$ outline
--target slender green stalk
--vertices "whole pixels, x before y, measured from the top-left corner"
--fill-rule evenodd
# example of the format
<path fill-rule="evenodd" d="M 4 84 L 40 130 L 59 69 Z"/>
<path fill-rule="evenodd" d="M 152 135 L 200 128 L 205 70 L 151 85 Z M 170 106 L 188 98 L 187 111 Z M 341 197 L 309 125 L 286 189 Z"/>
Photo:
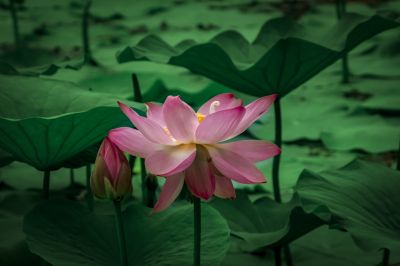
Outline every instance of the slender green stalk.
<path fill-rule="evenodd" d="M 193 261 L 194 266 L 200 266 L 201 264 L 201 203 L 200 199 L 195 196 L 193 196 L 194 214 L 194 246 Z"/>
<path fill-rule="evenodd" d="M 275 247 L 274 249 L 273 247 L 274 256 L 275 266 L 280 266 L 282 265 L 281 250 L 282 250 L 281 247 Z"/>
<path fill-rule="evenodd" d="M 384 248 L 383 251 L 382 264 L 380 265 L 385 266 L 389 266 L 390 252 L 390 250 L 386 248 Z"/>
<path fill-rule="evenodd" d="M 140 165 L 141 179 L 142 197 L 143 203 L 147 205 L 147 201 L 148 195 L 147 187 L 146 183 L 147 173 L 145 166 L 145 160 L 142 158 L 140 158 Z"/>
<path fill-rule="evenodd" d="M 288 266 L 292 266 L 293 264 L 293 262 L 290 249 L 289 245 L 285 245 L 283 248 L 284 256 L 285 256 L 286 264 Z"/>
<path fill-rule="evenodd" d="M 94 203 L 93 194 L 91 188 L 91 169 L 91 165 L 89 164 L 87 165 L 86 166 L 86 186 L 87 194 L 86 198 L 89 210 L 92 211 L 93 211 L 93 207 Z"/>
<path fill-rule="evenodd" d="M 86 1 L 83 8 L 82 23 L 82 38 L 83 46 L 84 62 L 85 64 L 89 64 L 93 66 L 98 66 L 98 64 L 93 58 L 91 53 L 90 44 L 89 29 L 89 25 L 90 13 L 89 13 L 91 5 L 91 0 L 86 0 Z"/>
<path fill-rule="evenodd" d="M 142 93 L 141 95 L 141 90 L 137 75 L 134 72 L 132 75 L 133 93 L 133 97 L 134 101 L 139 102 L 143 102 Z"/>
<path fill-rule="evenodd" d="M 43 181 L 43 196 L 45 200 L 49 199 L 50 191 L 50 172 L 49 170 L 45 170 L 44 172 Z"/>
<path fill-rule="evenodd" d="M 152 175 L 148 175 L 146 180 L 147 196 L 147 204 L 146 202 L 147 207 L 152 208 L 154 207 L 156 200 L 156 190 L 158 186 L 158 184 L 156 176 Z"/>
<path fill-rule="evenodd" d="M 274 198 L 276 202 L 280 203 L 282 202 L 279 177 L 280 163 L 281 153 L 273 158 L 273 166 L 272 170 L 273 188 Z M 282 115 L 281 108 L 280 97 L 278 96 L 274 104 L 275 126 L 275 144 L 282 149 Z M 279 246 L 274 249 L 275 265 L 278 266 L 282 265 L 281 251 L 281 247 Z M 290 250 L 288 245 L 283 247 L 286 263 L 289 266 L 293 265 L 293 263 Z"/>
<path fill-rule="evenodd" d="M 281 112 L 280 97 L 278 96 L 274 104 L 275 126 L 275 144 L 278 146 L 282 149 L 282 117 Z M 279 154 L 273 158 L 272 176 L 273 182 L 273 190 L 275 201 L 279 203 L 283 200 L 281 200 L 280 186 L 279 179 L 279 175 L 280 161 L 281 155 Z"/>
<path fill-rule="evenodd" d="M 145 166 L 145 161 L 141 157 L 140 162 L 141 170 L 142 192 L 143 203 L 147 205 L 149 207 L 153 207 L 154 205 L 156 192 L 158 185 L 157 180 L 154 178 L 148 178 Z M 143 102 L 143 98 L 142 96 L 141 89 L 137 75 L 134 72 L 131 77 L 133 90 L 133 97 L 134 101 L 139 102 Z"/>
<path fill-rule="evenodd" d="M 119 246 L 121 265 L 124 266 L 128 266 L 128 260 L 126 242 L 124 227 L 124 225 L 121 208 L 121 199 L 117 199 L 113 201 L 114 205 L 115 213 L 115 220 L 117 232 L 117 237 Z"/>
<path fill-rule="evenodd" d="M 129 155 L 129 163 L 131 171 L 131 177 L 132 177 L 134 173 L 134 169 L 133 171 L 135 165 L 136 159 L 136 157 L 132 155 Z"/>
<path fill-rule="evenodd" d="M 349 83 L 350 80 L 349 79 L 350 75 L 348 63 L 348 55 L 346 50 L 342 57 L 342 83 L 346 83 L 345 84 Z M 346 0 L 336 0 L 335 2 L 337 19 L 340 20 L 346 11 Z"/>
<path fill-rule="evenodd" d="M 17 13 L 15 5 L 15 0 L 9 0 L 9 3 L 12 21 L 14 37 L 14 42 L 15 48 L 17 53 L 19 53 L 21 48 L 21 42 L 19 30 L 19 26 Z"/>
<path fill-rule="evenodd" d="M 275 144 L 282 149 L 282 119 L 281 114 L 280 97 L 278 96 L 274 104 L 275 127 Z M 279 180 L 280 154 L 273 158 L 272 176 L 273 182 L 273 189 L 274 197 L 275 201 L 280 203 L 281 201 L 280 185 Z M 274 248 L 274 254 L 275 266 L 282 266 L 281 251 L 281 247 L 279 246 Z"/>

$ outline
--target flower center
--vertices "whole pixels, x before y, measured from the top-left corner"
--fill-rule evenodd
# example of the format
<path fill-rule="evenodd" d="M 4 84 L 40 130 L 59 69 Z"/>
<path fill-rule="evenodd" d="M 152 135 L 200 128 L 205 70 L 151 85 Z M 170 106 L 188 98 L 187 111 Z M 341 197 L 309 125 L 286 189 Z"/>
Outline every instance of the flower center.
<path fill-rule="evenodd" d="M 209 110 L 209 114 L 211 114 L 215 112 L 217 107 L 220 105 L 220 101 L 213 101 L 210 105 Z M 199 123 L 201 123 L 205 118 L 207 116 L 201 113 L 197 112 L 196 115 Z"/>
<path fill-rule="evenodd" d="M 204 119 L 204 118 L 207 116 L 201 113 L 196 113 L 197 118 L 199 123 L 201 123 Z"/>

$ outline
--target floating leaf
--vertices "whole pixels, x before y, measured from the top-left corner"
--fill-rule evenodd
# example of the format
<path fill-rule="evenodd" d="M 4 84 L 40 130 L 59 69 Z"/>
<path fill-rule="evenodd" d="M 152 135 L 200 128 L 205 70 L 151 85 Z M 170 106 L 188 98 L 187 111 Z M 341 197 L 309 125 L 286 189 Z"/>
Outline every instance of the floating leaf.
<path fill-rule="evenodd" d="M 2 104 L 0 108 L 0 147 L 13 155 L 16 160 L 23 161 L 41 170 L 59 168 L 68 160 L 100 141 L 110 129 L 123 125 L 130 124 L 116 105 L 116 99 L 112 99 L 109 95 L 84 91 L 72 83 L 48 80 L 38 78 L 22 77 L 0 76 L 1 87 L 0 92 L 0 100 Z M 128 103 L 140 109 L 140 105 L 130 102 Z"/>
<path fill-rule="evenodd" d="M 98 214 L 90 213 L 84 205 L 64 200 L 46 202 L 38 206 L 25 217 L 24 228 L 30 249 L 44 258 L 55 266 L 64 265 L 94 265 L 98 266 L 118 265 L 119 255 L 113 213 L 104 210 Z M 150 209 L 137 204 L 128 205 L 123 213 L 129 260 L 129 265 L 190 265 L 193 261 L 193 207 L 189 204 L 173 207 L 161 213 L 149 216 Z M 229 230 L 225 221 L 218 212 L 206 204 L 202 204 L 202 262 L 206 265 L 218 265 L 222 261 L 229 246 Z"/>
<path fill-rule="evenodd" d="M 205 76 L 229 87 L 256 96 L 261 96 L 274 93 L 278 93 L 282 96 L 293 90 L 303 83 L 340 58 L 345 52 L 349 51 L 360 43 L 383 31 L 399 26 L 398 22 L 387 17 L 377 15 L 370 17 L 348 13 L 332 28 L 326 32 L 326 35 L 318 38 L 312 32 L 308 32 L 300 25 L 286 18 L 273 19 L 265 23 L 254 42 L 250 44 L 240 33 L 233 31 L 226 31 L 213 38 L 210 42 L 203 44 L 197 44 L 191 40 L 185 40 L 173 47 L 154 35 L 147 36 L 134 47 L 129 47 L 120 52 L 117 56 L 119 63 L 138 60 L 148 60 L 186 67 L 191 71 Z"/>
<path fill-rule="evenodd" d="M 82 60 L 76 60 L 74 61 L 70 61 L 45 65 L 38 66 L 17 68 L 6 62 L 0 61 L 0 74 L 11 75 L 33 76 L 48 75 L 52 75 L 56 73 L 60 68 L 64 68 L 76 70 L 80 69 L 83 65 Z"/>
<path fill-rule="evenodd" d="M 290 242 L 316 228 L 323 224 L 323 221 L 313 214 L 308 214 L 301 208 L 297 197 L 294 197 L 291 202 L 280 204 L 268 198 L 262 198 L 258 200 L 253 204 L 244 191 L 237 191 L 237 199 L 230 201 L 217 199 L 212 202 L 212 206 L 216 208 L 226 218 L 234 236 L 242 239 L 241 248 L 248 251 L 254 251 L 262 248 L 285 244 Z"/>
<path fill-rule="evenodd" d="M 317 174 L 306 170 L 301 174 L 296 189 L 300 195 L 304 206 L 308 210 L 325 206 L 340 219 L 335 219 L 335 225 L 349 232 L 360 247 L 366 250 L 377 250 L 382 248 L 386 248 L 397 251 L 400 247 L 400 214 L 398 206 L 400 205 L 400 197 L 398 191 L 400 184 L 400 173 L 396 171 L 381 165 L 356 160 L 339 170 L 327 171 Z"/>

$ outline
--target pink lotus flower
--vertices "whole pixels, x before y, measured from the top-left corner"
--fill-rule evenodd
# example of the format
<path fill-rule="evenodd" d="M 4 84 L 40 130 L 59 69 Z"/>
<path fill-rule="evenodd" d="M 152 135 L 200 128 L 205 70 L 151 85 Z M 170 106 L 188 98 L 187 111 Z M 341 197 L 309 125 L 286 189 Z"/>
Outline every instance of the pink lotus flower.
<path fill-rule="evenodd" d="M 122 151 L 107 137 L 103 141 L 97 155 L 94 170 L 91 177 L 91 187 L 95 196 L 99 198 L 105 198 L 116 199 L 131 193 L 132 188 L 131 185 L 131 169 L 127 160 Z"/>
<path fill-rule="evenodd" d="M 263 183 L 265 179 L 261 171 L 256 168 L 254 163 L 274 156 L 280 153 L 280 149 L 275 145 L 266 141 L 250 140 L 245 140 L 226 143 L 220 143 L 239 135 L 243 132 L 262 115 L 266 112 L 275 100 L 276 95 L 262 97 L 244 107 L 241 99 L 236 99 L 233 94 L 220 94 L 209 100 L 196 112 L 178 96 L 169 96 L 162 106 L 147 102 L 147 117 L 142 117 L 126 105 L 119 103 L 120 107 L 138 130 L 126 127 L 114 129 L 109 134 L 110 139 L 122 150 L 139 157 L 145 158 L 145 164 L 148 171 L 155 175 L 167 178 L 153 211 L 157 212 L 166 208 L 176 199 L 185 183 L 192 194 L 202 199 L 207 200 L 213 195 L 223 198 L 235 198 L 235 191 L 231 180 L 246 184 Z"/>

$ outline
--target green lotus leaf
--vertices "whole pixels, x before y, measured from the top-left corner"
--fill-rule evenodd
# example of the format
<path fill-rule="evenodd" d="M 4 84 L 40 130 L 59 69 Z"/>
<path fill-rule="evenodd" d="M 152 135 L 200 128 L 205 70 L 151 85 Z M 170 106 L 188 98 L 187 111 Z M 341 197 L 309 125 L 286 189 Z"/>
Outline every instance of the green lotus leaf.
<path fill-rule="evenodd" d="M 112 99 L 110 95 L 86 91 L 69 82 L 54 81 L 31 77 L 5 76 L 0 76 L 0 100 L 1 104 L 0 109 L 0 147 L 11 154 L 17 160 L 28 163 L 40 170 L 53 170 L 63 166 L 65 162 L 102 140 L 109 130 L 116 127 L 131 124 L 119 109 L 116 103 L 117 99 Z M 132 102 L 127 103 L 138 110 L 142 110 L 143 106 Z"/>
<path fill-rule="evenodd" d="M 400 172 L 394 170 L 378 164 L 356 160 L 339 170 L 325 171 L 318 174 L 305 170 L 300 177 L 296 189 L 300 196 L 303 205 L 308 211 L 325 206 L 330 210 L 331 214 L 337 217 L 334 222 L 336 227 L 338 227 L 349 232 L 358 246 L 365 250 L 378 250 L 382 248 L 387 248 L 393 250 L 399 250 L 400 244 L 400 212 L 398 207 L 400 203 L 400 197 L 398 191 L 400 184 Z M 321 218 L 332 223 L 326 216 Z"/>
<path fill-rule="evenodd" d="M 216 199 L 212 202 L 212 206 L 216 208 L 227 220 L 233 235 L 243 240 L 239 245 L 243 250 L 250 251 L 255 251 L 262 248 L 271 247 L 288 243 L 296 239 L 322 225 L 324 222 L 313 214 L 309 214 L 304 211 L 300 205 L 296 195 L 289 203 L 278 203 L 268 198 L 262 198 L 252 203 L 245 192 L 238 190 L 236 199 L 232 201 Z"/>
<path fill-rule="evenodd" d="M 97 213 L 90 213 L 85 205 L 64 200 L 49 201 L 39 205 L 25 217 L 24 228 L 31 251 L 41 256 L 55 266 L 68 265 L 93 265 L 100 266 L 119 265 L 119 253 L 113 212 L 96 206 Z M 149 215 L 150 209 L 137 204 L 129 204 L 122 213 L 125 227 L 129 265 L 191 265 L 193 261 L 193 206 L 187 204 L 172 207 L 161 213 Z M 207 265 L 219 265 L 228 249 L 229 245 L 229 229 L 227 223 L 216 210 L 202 203 L 202 264 Z"/>
<path fill-rule="evenodd" d="M 383 31 L 399 26 L 399 22 L 387 16 L 379 15 L 368 17 L 352 13 L 348 13 L 334 26 L 326 31 L 326 35 L 315 34 L 287 18 L 279 18 L 268 21 L 264 24 L 255 40 L 250 44 L 240 33 L 233 31 L 226 31 L 216 36 L 207 43 L 197 44 L 191 40 L 185 40 L 172 47 L 157 36 L 151 35 L 144 38 L 135 47 L 128 47 L 117 54 L 117 60 L 121 63 L 130 61 L 147 60 L 182 66 L 194 72 L 205 76 L 231 88 L 256 96 L 278 93 L 283 96 L 311 78 L 340 58 L 345 53 L 349 51 L 362 42 Z"/>
<path fill-rule="evenodd" d="M 84 64 L 82 60 L 72 60 L 74 61 L 69 61 L 44 65 L 37 66 L 23 67 L 16 67 L 4 61 L 0 61 L 0 74 L 9 75 L 35 76 L 46 75 L 54 75 L 60 68 L 64 68 L 76 70 L 80 69 Z"/>

